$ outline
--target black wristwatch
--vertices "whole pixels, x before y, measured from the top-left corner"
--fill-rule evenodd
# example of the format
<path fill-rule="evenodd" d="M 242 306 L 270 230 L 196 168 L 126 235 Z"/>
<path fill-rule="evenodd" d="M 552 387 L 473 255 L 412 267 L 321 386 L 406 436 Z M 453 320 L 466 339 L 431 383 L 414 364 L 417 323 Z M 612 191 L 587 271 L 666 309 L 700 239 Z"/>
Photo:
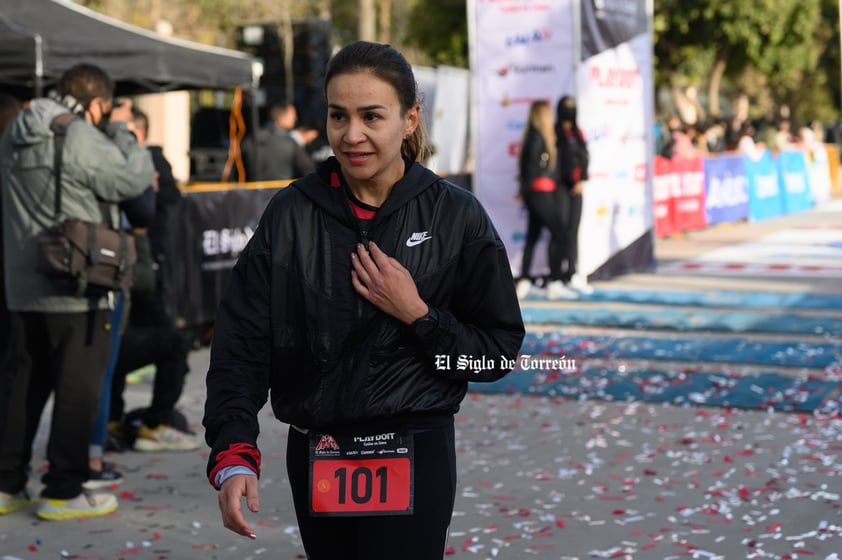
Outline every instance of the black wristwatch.
<path fill-rule="evenodd" d="M 412 323 L 411 328 L 415 336 L 423 339 L 427 337 L 435 331 L 439 322 L 438 312 L 432 307 L 428 306 L 428 310 L 427 314 L 416 320 Z"/>

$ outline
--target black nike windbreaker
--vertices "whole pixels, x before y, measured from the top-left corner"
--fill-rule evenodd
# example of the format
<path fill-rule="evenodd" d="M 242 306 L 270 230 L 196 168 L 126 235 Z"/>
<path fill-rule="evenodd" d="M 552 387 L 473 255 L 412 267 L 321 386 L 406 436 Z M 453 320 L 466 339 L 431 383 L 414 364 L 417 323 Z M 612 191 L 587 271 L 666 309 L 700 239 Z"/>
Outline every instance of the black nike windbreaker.
<path fill-rule="evenodd" d="M 341 187 L 338 163 L 332 157 L 312 173 L 277 193 L 270 201 L 250 242 L 236 264 L 216 317 L 207 382 L 205 417 L 206 440 L 213 449 L 208 468 L 210 474 L 227 451 L 255 447 L 259 430 L 256 416 L 271 392 L 272 409 L 279 420 L 307 429 L 341 432 L 379 427 L 420 428 L 451 423 L 470 382 L 493 382 L 507 374 L 518 354 L 525 333 L 506 250 L 488 216 L 473 194 L 443 179 L 421 165 L 407 161 L 407 171 L 363 232 Z M 351 282 L 351 255 L 358 243 L 372 241 L 409 270 L 424 301 L 439 313 L 438 328 L 423 340 L 414 335 L 410 327 L 377 309 L 356 293 Z"/>

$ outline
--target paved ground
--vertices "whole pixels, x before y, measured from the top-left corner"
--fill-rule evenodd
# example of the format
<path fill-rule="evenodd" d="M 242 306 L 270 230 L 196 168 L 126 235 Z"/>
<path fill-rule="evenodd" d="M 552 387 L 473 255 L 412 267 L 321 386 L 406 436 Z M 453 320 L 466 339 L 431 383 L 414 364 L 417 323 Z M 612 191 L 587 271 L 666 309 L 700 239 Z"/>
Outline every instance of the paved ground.
<path fill-rule="evenodd" d="M 455 559 L 540 559 L 629 558 L 647 560 L 674 558 L 809 558 L 836 559 L 842 552 L 841 477 L 842 420 L 811 414 L 791 414 L 762 411 L 501 395 L 469 394 L 457 419 L 459 490 L 447 555 Z M 295 526 L 283 463 L 286 429 L 265 410 L 261 415 L 264 474 L 261 483 L 262 512 L 251 517 L 259 535 L 254 542 L 225 531 L 219 520 L 215 494 L 204 478 L 206 451 L 164 454 L 131 452 L 111 455 L 127 478 L 117 491 L 121 504 L 119 510 L 106 518 L 56 523 L 39 521 L 31 509 L 0 518 L 0 560 L 61 558 L 189 560 L 194 558 L 287 560 L 304 557 Z M 813 211 L 754 224 L 729 225 L 658 241 L 659 273 L 630 275 L 596 285 L 612 289 L 726 290 L 842 294 L 842 276 L 832 270 L 839 263 L 823 252 L 842 247 L 842 201 L 833 201 Z M 191 354 L 192 373 L 180 406 L 193 423 L 199 422 L 204 396 L 202 379 L 208 360 L 207 348 Z M 129 405 L 142 405 L 149 396 L 148 382 L 129 387 Z M 734 260 L 753 265 L 743 270 L 722 264 Z M 45 433 L 40 433 L 36 457 L 42 458 Z M 842 344 L 839 333 L 829 333 L 827 339 Z"/>

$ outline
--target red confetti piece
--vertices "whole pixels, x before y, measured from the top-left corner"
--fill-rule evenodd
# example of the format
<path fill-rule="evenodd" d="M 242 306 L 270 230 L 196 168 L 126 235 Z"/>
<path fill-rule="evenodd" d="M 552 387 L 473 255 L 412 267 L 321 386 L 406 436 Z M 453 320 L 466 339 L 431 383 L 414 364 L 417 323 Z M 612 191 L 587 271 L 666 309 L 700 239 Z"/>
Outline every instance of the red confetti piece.
<path fill-rule="evenodd" d="M 779 522 L 766 527 L 766 532 L 769 533 L 777 531 L 783 526 L 783 523 Z"/>
<path fill-rule="evenodd" d="M 456 553 L 456 549 L 452 546 L 447 546 L 445 550 L 445 555 L 448 556 L 453 555 Z"/>
<path fill-rule="evenodd" d="M 557 527 L 561 528 L 565 528 L 566 526 L 565 522 L 563 520 L 559 519 L 558 518 L 555 523 Z"/>
<path fill-rule="evenodd" d="M 28 550 L 32 552 L 34 552 L 38 551 L 38 547 L 34 544 L 30 544 L 28 547 Z"/>
<path fill-rule="evenodd" d="M 621 509 L 614 509 L 612 512 L 613 515 L 621 515 L 625 514 L 625 510 Z"/>

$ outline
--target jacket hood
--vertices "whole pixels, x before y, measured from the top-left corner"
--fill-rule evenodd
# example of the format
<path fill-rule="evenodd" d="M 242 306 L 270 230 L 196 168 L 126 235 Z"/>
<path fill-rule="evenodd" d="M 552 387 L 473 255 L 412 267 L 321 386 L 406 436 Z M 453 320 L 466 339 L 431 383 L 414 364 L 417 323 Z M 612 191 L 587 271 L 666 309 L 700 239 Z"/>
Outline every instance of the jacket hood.
<path fill-rule="evenodd" d="M 9 127 L 9 132 L 12 142 L 16 146 L 26 146 L 40 143 L 53 136 L 50 126 L 54 118 L 61 114 L 70 112 L 65 106 L 46 98 L 38 98 L 31 101 L 29 107 L 23 110 L 17 119 L 12 122 Z"/>
<path fill-rule="evenodd" d="M 332 156 L 323 162 L 317 169 L 315 173 L 308 176 L 308 180 L 295 181 L 291 186 L 297 188 L 316 204 L 339 220 L 353 224 L 354 220 L 343 188 L 345 184 L 338 161 Z M 387 199 L 377 212 L 374 219 L 375 224 L 386 217 L 441 178 L 419 163 L 404 159 L 406 166 L 405 174 L 393 187 Z"/>

